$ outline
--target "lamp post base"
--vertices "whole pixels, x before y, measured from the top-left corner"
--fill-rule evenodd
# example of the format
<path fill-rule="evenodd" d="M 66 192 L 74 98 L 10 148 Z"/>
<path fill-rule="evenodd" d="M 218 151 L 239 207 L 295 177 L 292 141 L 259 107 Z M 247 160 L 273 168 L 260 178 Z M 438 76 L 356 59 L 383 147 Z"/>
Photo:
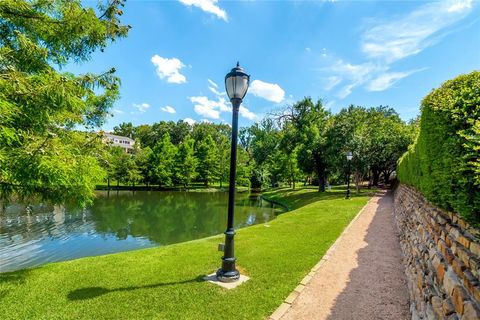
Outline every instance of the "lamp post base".
<path fill-rule="evenodd" d="M 216 273 L 216 276 L 219 281 L 227 283 L 234 282 L 240 279 L 240 274 L 238 270 L 228 271 L 224 271 L 224 270 L 220 268 Z"/>

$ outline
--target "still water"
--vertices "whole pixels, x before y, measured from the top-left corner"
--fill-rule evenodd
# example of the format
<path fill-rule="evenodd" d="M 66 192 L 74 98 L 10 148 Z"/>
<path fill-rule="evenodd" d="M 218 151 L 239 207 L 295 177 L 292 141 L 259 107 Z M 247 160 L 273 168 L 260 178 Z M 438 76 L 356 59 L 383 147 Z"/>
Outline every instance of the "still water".
<path fill-rule="evenodd" d="M 187 241 L 222 233 L 226 225 L 227 193 L 135 191 L 101 191 L 91 207 L 84 209 L 60 206 L 49 206 L 40 204 L 28 207 L 18 204 L 7 206 L 0 214 L 0 272 L 4 272 L 37 266 L 50 262 L 68 260 L 88 256 L 92 256 Z M 235 213 L 235 227 L 239 228 L 250 225 L 267 222 L 284 210 L 262 199 L 258 196 L 240 192 L 236 196 Z"/>

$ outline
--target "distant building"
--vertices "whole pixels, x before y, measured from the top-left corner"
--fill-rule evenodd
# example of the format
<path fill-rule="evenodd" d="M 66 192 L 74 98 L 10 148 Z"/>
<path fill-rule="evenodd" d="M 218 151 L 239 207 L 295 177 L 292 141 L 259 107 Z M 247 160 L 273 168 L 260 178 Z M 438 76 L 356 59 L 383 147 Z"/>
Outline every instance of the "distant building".
<path fill-rule="evenodd" d="M 107 142 L 111 143 L 112 146 L 116 146 L 120 147 L 125 150 L 124 151 L 128 153 L 132 151 L 134 147 L 135 141 L 132 139 L 127 137 L 115 135 L 108 133 L 104 133 L 105 139 Z"/>

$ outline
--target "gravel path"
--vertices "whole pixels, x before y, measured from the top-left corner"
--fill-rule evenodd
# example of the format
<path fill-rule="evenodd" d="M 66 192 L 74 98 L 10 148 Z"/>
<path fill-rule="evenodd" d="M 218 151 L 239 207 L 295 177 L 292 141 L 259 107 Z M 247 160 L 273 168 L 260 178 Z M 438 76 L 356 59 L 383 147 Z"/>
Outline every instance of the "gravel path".
<path fill-rule="evenodd" d="M 408 292 L 397 232 L 394 222 L 393 211 L 393 198 L 389 192 L 375 197 L 370 201 L 360 215 L 338 241 L 334 250 L 329 258 L 319 269 L 294 302 L 282 319 L 328 319 L 332 320 L 341 319 L 369 320 L 376 319 L 392 319 L 397 320 L 410 319 Z"/>

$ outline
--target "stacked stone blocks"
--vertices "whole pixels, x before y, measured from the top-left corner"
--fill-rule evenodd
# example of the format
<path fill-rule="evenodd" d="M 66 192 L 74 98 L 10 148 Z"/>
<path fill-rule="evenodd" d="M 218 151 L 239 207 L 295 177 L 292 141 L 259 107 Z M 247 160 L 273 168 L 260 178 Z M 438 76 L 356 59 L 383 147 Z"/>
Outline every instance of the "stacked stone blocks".
<path fill-rule="evenodd" d="M 404 258 L 411 302 L 412 319 L 439 319 L 460 320 L 480 319 L 480 231 L 467 223 L 454 213 L 443 211 L 428 202 L 418 191 L 405 185 L 400 185 L 395 191 L 395 215 L 400 234 L 400 240 Z"/>

